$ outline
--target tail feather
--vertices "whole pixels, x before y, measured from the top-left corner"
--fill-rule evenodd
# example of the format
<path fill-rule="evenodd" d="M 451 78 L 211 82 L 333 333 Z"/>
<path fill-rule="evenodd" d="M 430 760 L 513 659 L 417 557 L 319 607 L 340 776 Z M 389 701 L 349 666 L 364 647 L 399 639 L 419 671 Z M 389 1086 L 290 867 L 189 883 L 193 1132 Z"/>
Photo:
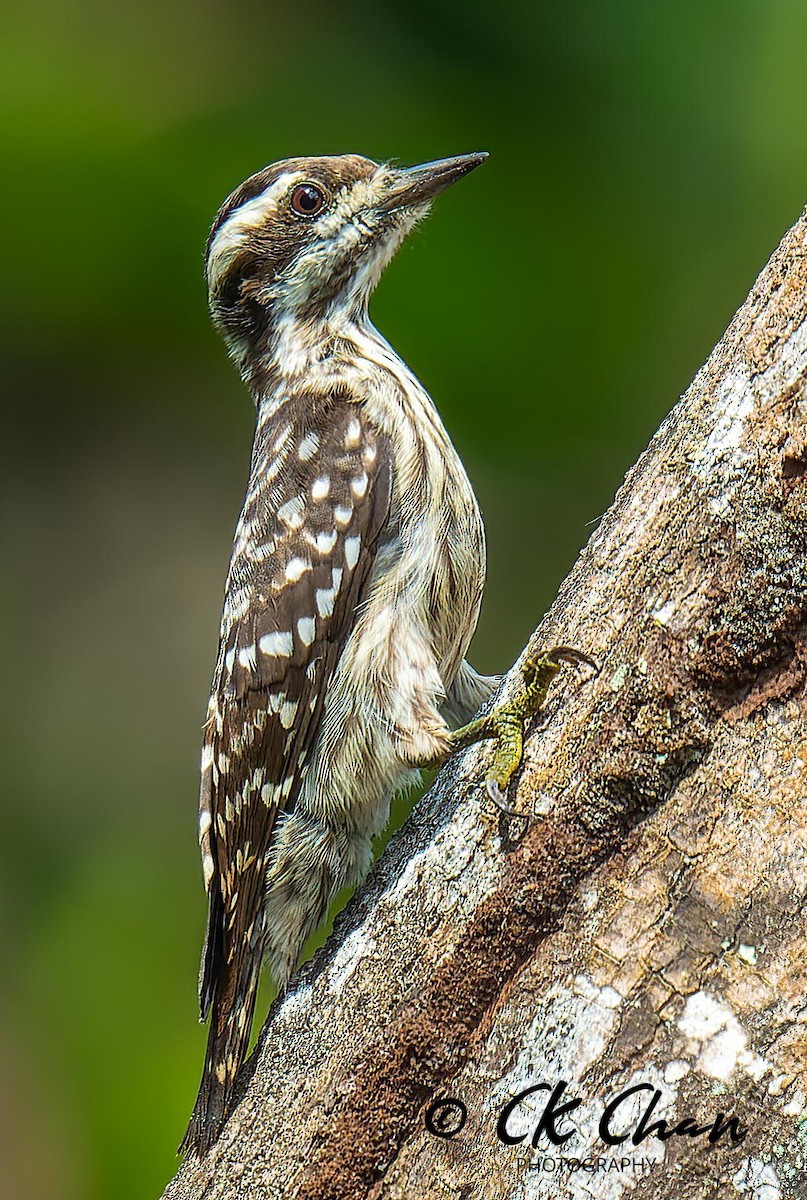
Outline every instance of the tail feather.
<path fill-rule="evenodd" d="M 253 960 L 242 964 L 226 964 L 221 972 L 212 1001 L 212 1012 L 202 1079 L 190 1121 L 179 1148 L 179 1154 L 196 1153 L 201 1159 L 217 1139 L 231 1110 L 236 1076 L 247 1054 L 258 988 L 259 963 Z"/>
<path fill-rule="evenodd" d="M 220 890 L 216 888 L 209 893 L 208 917 L 200 970 L 199 985 L 200 1019 L 203 1023 L 207 1019 L 217 988 L 217 983 L 223 971 L 225 954 L 224 939 L 224 911 Z"/>

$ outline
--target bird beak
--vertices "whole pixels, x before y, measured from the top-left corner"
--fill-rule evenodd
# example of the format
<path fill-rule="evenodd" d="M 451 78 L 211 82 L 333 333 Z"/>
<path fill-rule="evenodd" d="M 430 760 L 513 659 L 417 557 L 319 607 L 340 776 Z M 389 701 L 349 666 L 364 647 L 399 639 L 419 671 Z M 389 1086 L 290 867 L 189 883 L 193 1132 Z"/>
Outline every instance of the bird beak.
<path fill-rule="evenodd" d="M 459 179 L 483 163 L 489 157 L 485 151 L 445 159 L 407 168 L 393 169 L 390 190 L 387 196 L 378 206 L 380 211 L 391 211 L 401 208 L 427 203 Z"/>

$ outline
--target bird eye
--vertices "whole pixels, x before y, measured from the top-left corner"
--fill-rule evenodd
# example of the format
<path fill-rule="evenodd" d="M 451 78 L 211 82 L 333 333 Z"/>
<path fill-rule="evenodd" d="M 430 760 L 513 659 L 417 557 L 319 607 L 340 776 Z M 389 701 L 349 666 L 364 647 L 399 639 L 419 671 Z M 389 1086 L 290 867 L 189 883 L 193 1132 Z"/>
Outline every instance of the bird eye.
<path fill-rule="evenodd" d="M 293 212 L 300 216 L 311 217 L 317 214 L 323 207 L 325 200 L 324 194 L 319 187 L 309 183 L 305 183 L 296 187 L 292 193 L 290 202 Z"/>

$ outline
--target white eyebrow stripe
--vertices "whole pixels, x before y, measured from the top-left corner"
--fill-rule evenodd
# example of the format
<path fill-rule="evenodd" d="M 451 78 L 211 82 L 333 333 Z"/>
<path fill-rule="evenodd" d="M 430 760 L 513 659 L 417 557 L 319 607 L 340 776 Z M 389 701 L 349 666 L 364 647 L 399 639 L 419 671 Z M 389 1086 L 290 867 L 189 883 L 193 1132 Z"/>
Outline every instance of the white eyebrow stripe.
<path fill-rule="evenodd" d="M 247 234 L 262 224 L 268 213 L 296 180 L 302 177 L 302 171 L 284 173 L 263 191 L 237 207 L 225 220 L 215 235 L 209 251 L 207 272 L 209 287 L 215 287 L 229 266 L 233 256 L 241 247 Z"/>

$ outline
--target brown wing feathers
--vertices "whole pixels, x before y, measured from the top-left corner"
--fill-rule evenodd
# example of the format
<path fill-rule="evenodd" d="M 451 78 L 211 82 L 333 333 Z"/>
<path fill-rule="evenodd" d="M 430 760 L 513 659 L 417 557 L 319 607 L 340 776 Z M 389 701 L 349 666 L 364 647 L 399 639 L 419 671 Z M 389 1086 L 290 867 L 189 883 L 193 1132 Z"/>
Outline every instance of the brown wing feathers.
<path fill-rule="evenodd" d="M 199 1103 L 211 1106 L 211 1090 L 229 1089 L 248 1042 L 262 949 L 261 915 L 267 854 L 278 815 L 295 804 L 324 703 L 328 683 L 349 634 L 375 558 L 378 534 L 388 514 L 391 485 L 388 448 L 382 434 L 368 423 L 359 407 L 342 397 L 291 397 L 258 424 L 249 487 L 235 538 L 203 750 L 200 808 L 200 842 L 209 901 L 209 918 L 200 982 L 200 1004 L 203 1020 L 212 1008 L 208 1064 Z M 208 1069 L 214 1048 L 216 1062 L 227 1062 L 225 1078 L 214 1082 Z"/>

